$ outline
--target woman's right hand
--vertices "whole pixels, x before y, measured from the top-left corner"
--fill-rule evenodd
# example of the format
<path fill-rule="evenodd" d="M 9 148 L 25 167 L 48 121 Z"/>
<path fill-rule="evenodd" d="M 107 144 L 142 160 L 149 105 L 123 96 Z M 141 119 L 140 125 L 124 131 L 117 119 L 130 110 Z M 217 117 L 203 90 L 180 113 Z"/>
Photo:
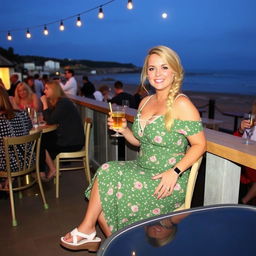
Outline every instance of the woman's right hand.
<path fill-rule="evenodd" d="M 247 119 L 243 120 L 242 120 L 240 125 L 240 129 L 243 133 L 245 129 L 247 129 L 251 128 L 250 125 L 250 120 L 245 120 Z"/>
<path fill-rule="evenodd" d="M 43 105 L 43 108 L 44 110 L 48 108 L 47 97 L 44 95 L 42 95 L 41 98 L 40 98 Z"/>
<path fill-rule="evenodd" d="M 107 124 L 108 124 L 110 130 L 118 131 L 114 128 L 113 129 L 114 122 L 112 117 L 112 113 L 110 112 L 109 111 L 109 116 L 107 120 Z M 127 127 L 127 122 L 126 118 L 122 118 L 122 128 L 117 130 L 119 131 L 117 132 L 122 133 Z"/>

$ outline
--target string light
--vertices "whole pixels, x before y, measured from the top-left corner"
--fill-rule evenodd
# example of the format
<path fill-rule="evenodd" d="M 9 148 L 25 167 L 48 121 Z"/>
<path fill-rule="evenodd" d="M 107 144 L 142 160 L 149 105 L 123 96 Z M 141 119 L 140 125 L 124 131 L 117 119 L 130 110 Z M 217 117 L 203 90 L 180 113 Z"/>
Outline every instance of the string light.
<path fill-rule="evenodd" d="M 99 9 L 98 16 L 99 19 L 103 19 L 104 17 L 104 13 L 103 12 L 102 5 Z"/>
<path fill-rule="evenodd" d="M 69 20 L 70 19 L 74 19 L 72 18 L 77 17 L 76 20 L 76 26 L 81 27 L 82 25 L 81 16 L 85 14 L 98 9 L 98 17 L 99 19 L 103 19 L 104 17 L 103 7 L 117 0 L 108 0 L 107 2 L 103 3 L 102 4 L 89 9 L 83 11 L 78 14 L 73 15 L 68 17 L 66 17 L 60 20 L 56 20 L 51 22 L 39 25 L 31 26 L 30 25 L 30 29 L 41 28 L 43 28 L 43 33 L 46 37 L 49 33 L 48 29 L 47 27 L 53 24 L 60 23 L 59 27 L 60 31 L 64 31 L 65 29 L 65 27 L 63 21 Z M 1 34 L 3 32 L 7 34 L 6 38 L 8 39 L 6 40 L 12 40 L 13 38 L 12 36 L 13 32 L 18 31 L 23 31 L 27 28 L 19 28 L 15 29 L 2 31 L 0 31 Z M 133 4 L 132 0 L 128 0 L 127 4 L 127 8 L 131 10 L 132 8 L 133 10 Z M 30 32 L 28 28 L 27 29 L 26 34 L 26 38 L 30 39 L 31 37 L 32 39 L 32 35 Z"/>
<path fill-rule="evenodd" d="M 59 27 L 60 31 L 64 31 L 65 29 L 65 27 L 62 20 L 61 19 L 60 26 Z"/>
<path fill-rule="evenodd" d="M 80 20 L 80 15 L 77 17 L 76 26 L 81 27 L 82 25 L 81 18 Z"/>
<path fill-rule="evenodd" d="M 26 36 L 26 38 L 30 39 L 32 36 L 29 30 L 30 29 L 27 29 Z"/>
<path fill-rule="evenodd" d="M 127 7 L 129 10 L 133 9 L 133 5 L 132 0 L 128 0 Z"/>
<path fill-rule="evenodd" d="M 12 40 L 12 36 L 10 32 L 8 32 L 7 36 L 7 40 L 11 41 Z"/>
<path fill-rule="evenodd" d="M 47 36 L 49 33 L 49 32 L 46 25 L 45 24 L 43 34 Z"/>

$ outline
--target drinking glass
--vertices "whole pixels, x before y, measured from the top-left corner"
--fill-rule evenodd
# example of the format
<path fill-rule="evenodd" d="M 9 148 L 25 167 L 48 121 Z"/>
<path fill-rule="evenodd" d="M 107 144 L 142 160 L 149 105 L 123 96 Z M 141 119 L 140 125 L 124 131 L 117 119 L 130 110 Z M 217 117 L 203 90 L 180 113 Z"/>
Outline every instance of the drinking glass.
<path fill-rule="evenodd" d="M 39 126 L 44 126 L 46 123 L 43 118 L 43 113 L 42 112 L 38 112 L 37 114 L 38 122 Z"/>
<path fill-rule="evenodd" d="M 253 133 L 253 129 L 252 129 L 254 125 L 255 120 L 255 116 L 254 114 L 246 113 L 248 114 L 244 114 L 244 120 L 248 120 L 249 122 L 250 127 L 245 129 L 246 137 L 246 139 L 244 143 L 247 144 L 252 144 L 254 143 L 250 140 Z"/>
<path fill-rule="evenodd" d="M 128 108 L 129 106 L 129 100 L 124 99 L 123 101 L 122 99 L 122 105 L 124 108 Z"/>
<path fill-rule="evenodd" d="M 113 129 L 116 133 L 110 136 L 117 137 L 122 137 L 124 136 L 117 131 L 120 129 L 122 129 L 123 125 L 122 127 L 123 123 L 122 118 L 125 118 L 125 111 L 123 106 L 120 106 L 116 105 L 118 106 L 113 106 L 112 116 L 113 120 Z"/>

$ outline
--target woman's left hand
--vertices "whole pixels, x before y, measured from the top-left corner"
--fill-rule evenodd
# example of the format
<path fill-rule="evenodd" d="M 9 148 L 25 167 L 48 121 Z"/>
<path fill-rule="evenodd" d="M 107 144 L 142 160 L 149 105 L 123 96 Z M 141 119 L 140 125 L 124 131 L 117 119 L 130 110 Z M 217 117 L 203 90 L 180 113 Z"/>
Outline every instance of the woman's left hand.
<path fill-rule="evenodd" d="M 176 185 L 178 177 L 179 177 L 177 173 L 175 173 L 172 169 L 167 171 L 166 171 L 151 178 L 155 180 L 157 179 L 161 179 L 161 181 L 157 187 L 156 188 L 154 194 L 157 198 L 158 199 L 164 198 L 172 194 L 175 185 Z"/>

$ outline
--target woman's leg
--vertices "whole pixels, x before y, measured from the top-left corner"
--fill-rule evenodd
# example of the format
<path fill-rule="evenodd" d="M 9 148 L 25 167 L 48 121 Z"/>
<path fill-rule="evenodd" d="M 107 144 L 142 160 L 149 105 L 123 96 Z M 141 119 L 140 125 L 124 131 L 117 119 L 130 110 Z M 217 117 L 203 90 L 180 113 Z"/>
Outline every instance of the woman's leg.
<path fill-rule="evenodd" d="M 96 223 L 101 212 L 102 212 L 102 208 L 100 200 L 99 192 L 98 187 L 98 179 L 95 179 L 95 181 L 92 188 L 88 205 L 84 218 L 81 223 L 78 227 L 78 231 L 79 231 L 85 234 L 90 234 L 96 230 Z M 70 233 L 68 233 L 65 237 L 64 239 L 68 242 L 72 242 L 72 238 Z"/>
<path fill-rule="evenodd" d="M 101 210 L 101 212 L 98 218 L 98 222 L 102 230 L 106 237 L 108 237 L 113 233 L 110 230 L 110 229 L 105 219 L 103 212 Z"/>
<path fill-rule="evenodd" d="M 246 195 L 242 198 L 242 202 L 245 204 L 246 204 L 252 199 L 255 197 L 256 197 L 256 182 L 254 182 L 249 190 Z"/>
<path fill-rule="evenodd" d="M 46 149 L 45 151 L 45 161 L 48 167 L 49 167 L 49 171 L 47 177 L 48 178 L 50 178 L 54 176 L 56 172 L 56 168 L 54 163 L 50 155 Z"/>

